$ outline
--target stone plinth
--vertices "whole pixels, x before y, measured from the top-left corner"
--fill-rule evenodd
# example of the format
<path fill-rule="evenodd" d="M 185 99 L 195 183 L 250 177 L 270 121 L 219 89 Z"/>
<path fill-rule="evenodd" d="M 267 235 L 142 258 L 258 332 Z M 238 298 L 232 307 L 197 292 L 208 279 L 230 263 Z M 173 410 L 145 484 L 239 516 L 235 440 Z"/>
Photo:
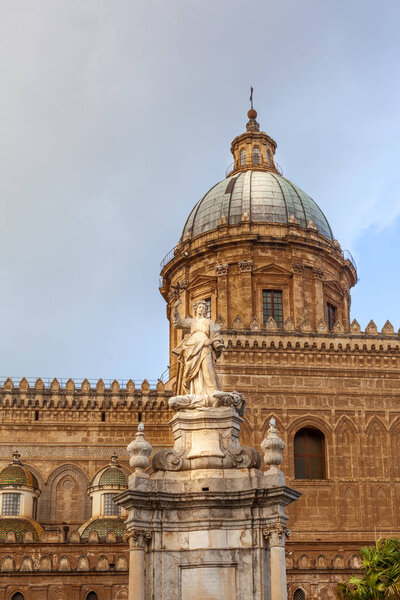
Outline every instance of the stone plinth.
<path fill-rule="evenodd" d="M 233 408 L 229 407 L 211 408 L 202 410 L 182 411 L 176 413 L 170 422 L 175 440 L 174 447 L 158 451 L 153 458 L 153 469 L 173 471 L 197 469 L 258 467 L 260 463 L 260 457 L 257 451 L 248 447 L 240 447 L 239 440 L 240 425 L 244 421 Z"/>
<path fill-rule="evenodd" d="M 130 512 L 126 524 L 131 548 L 137 555 L 138 541 L 145 560 L 145 599 L 184 600 L 194 597 L 204 600 L 214 600 L 251 598 L 255 600 L 283 600 L 284 596 L 270 594 L 270 566 L 271 554 L 275 556 L 274 574 L 280 582 L 285 569 L 284 552 L 286 529 L 285 506 L 297 498 L 299 493 L 279 483 L 277 476 L 266 475 L 255 469 L 212 469 L 177 472 L 157 472 L 149 478 L 134 475 L 130 481 L 130 489 L 118 496 L 118 503 Z M 130 600 L 142 598 L 133 594 Z"/>
<path fill-rule="evenodd" d="M 152 474 L 136 471 L 129 479 L 129 489 L 118 496 L 115 501 L 129 512 L 126 525 L 130 548 L 130 573 L 129 600 L 241 600 L 246 597 L 255 600 L 282 600 L 286 599 L 285 538 L 290 534 L 286 526 L 285 507 L 299 497 L 299 493 L 286 486 L 282 472 L 274 465 L 266 474 L 254 467 L 239 467 L 244 461 L 259 464 L 260 458 L 255 450 L 240 447 L 238 440 L 241 418 L 233 408 L 223 408 L 178 412 L 172 420 L 175 442 L 174 448 L 159 452 L 154 457 Z M 268 445 L 268 453 L 275 452 L 270 462 L 276 465 L 275 454 L 283 451 L 275 441 Z M 130 446 L 133 466 L 142 447 L 133 442 Z M 269 434 L 276 437 L 276 430 L 271 428 Z"/>

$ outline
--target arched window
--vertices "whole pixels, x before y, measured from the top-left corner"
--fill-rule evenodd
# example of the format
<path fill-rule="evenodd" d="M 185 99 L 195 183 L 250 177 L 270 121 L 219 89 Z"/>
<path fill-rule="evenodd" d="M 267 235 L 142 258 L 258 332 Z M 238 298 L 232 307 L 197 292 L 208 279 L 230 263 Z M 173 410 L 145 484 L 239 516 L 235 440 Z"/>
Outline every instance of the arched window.
<path fill-rule="evenodd" d="M 260 160 L 261 158 L 260 153 L 260 149 L 258 146 L 254 146 L 252 152 L 252 160 L 253 164 L 260 164 Z"/>
<path fill-rule="evenodd" d="M 93 591 L 92 591 L 88 593 L 86 597 L 86 600 L 98 600 L 98 595 Z"/>
<path fill-rule="evenodd" d="M 18 592 L 14 593 L 11 599 L 12 600 L 24 600 L 24 597 L 22 593 Z"/>
<path fill-rule="evenodd" d="M 296 589 L 293 596 L 293 600 L 306 600 L 306 596 L 304 591 L 302 589 L 298 588 L 299 589 Z"/>
<path fill-rule="evenodd" d="M 267 160 L 268 166 L 272 167 L 271 166 L 271 155 L 269 149 L 267 152 Z"/>
<path fill-rule="evenodd" d="M 245 149 L 241 149 L 240 154 L 240 166 L 244 166 L 246 162 L 246 151 Z"/>
<path fill-rule="evenodd" d="M 294 453 L 295 475 L 295 479 L 325 479 L 325 439 L 323 433 L 317 429 L 307 428 L 303 428 L 296 433 L 294 440 Z"/>

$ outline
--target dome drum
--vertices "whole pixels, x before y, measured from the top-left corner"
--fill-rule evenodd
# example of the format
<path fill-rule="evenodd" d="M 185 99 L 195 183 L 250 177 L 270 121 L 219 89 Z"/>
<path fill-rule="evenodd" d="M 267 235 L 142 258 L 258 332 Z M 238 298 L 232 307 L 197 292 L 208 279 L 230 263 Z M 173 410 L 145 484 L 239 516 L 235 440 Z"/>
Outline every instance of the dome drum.
<path fill-rule="evenodd" d="M 246 132 L 234 139 L 231 149 L 235 160 L 233 173 L 212 187 L 192 209 L 184 226 L 180 241 L 173 251 L 166 256 L 162 264 L 160 291 L 167 303 L 167 315 L 171 323 L 172 307 L 175 300 L 180 294 L 186 314 L 192 314 L 194 302 L 201 299 L 207 300 L 211 318 L 225 330 L 257 329 L 261 333 L 269 325 L 278 331 L 282 330 L 286 321 L 297 331 L 308 327 L 310 331 L 332 331 L 336 324 L 346 332 L 350 326 L 350 290 L 358 280 L 354 263 L 344 255 L 323 212 L 311 197 L 275 169 L 264 165 L 266 151 L 273 160 L 276 143 L 259 129 L 252 111 Z M 173 377 L 176 360 L 171 350 L 179 343 L 179 335 L 170 322 L 170 373 Z M 247 162 L 254 157 L 259 161 L 256 168 Z M 252 153 L 255 147 L 264 148 L 260 154 Z"/>

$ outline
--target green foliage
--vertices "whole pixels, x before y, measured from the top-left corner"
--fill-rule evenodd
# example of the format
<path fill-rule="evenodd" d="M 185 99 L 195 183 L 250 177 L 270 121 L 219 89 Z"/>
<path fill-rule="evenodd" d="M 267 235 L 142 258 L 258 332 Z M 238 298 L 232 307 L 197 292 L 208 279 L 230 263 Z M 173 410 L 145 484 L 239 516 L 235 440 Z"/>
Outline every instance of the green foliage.
<path fill-rule="evenodd" d="M 344 600 L 400 600 L 400 540 L 396 538 L 390 538 L 385 540 L 378 540 L 375 547 L 363 547 L 360 551 L 364 574 L 361 578 L 352 576 L 346 583 L 338 585 L 339 596 Z"/>

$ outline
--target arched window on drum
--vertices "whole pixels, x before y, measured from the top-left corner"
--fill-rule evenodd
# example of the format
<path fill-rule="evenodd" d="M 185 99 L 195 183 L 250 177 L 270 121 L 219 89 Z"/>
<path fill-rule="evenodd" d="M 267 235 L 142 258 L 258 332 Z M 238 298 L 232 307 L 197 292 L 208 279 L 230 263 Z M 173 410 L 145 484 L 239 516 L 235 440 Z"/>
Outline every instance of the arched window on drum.
<path fill-rule="evenodd" d="M 11 600 L 24 600 L 24 597 L 22 593 L 18 592 L 17 592 L 12 595 Z"/>
<path fill-rule="evenodd" d="M 244 166 L 246 163 L 246 151 L 245 149 L 241 149 L 240 152 L 240 166 Z"/>
<path fill-rule="evenodd" d="M 296 479 L 326 479 L 325 458 L 325 437 L 323 433 L 317 429 L 311 428 L 302 428 L 296 434 L 294 440 L 294 467 Z"/>
<path fill-rule="evenodd" d="M 252 152 L 252 160 L 253 164 L 255 164 L 259 165 L 261 161 L 261 158 L 260 149 L 258 146 L 254 146 Z"/>
<path fill-rule="evenodd" d="M 297 588 L 294 593 L 293 596 L 293 600 L 306 600 L 306 596 L 305 593 L 301 588 Z"/>
<path fill-rule="evenodd" d="M 86 600 L 98 600 L 98 595 L 93 591 L 92 591 L 88 593 L 86 597 Z"/>

